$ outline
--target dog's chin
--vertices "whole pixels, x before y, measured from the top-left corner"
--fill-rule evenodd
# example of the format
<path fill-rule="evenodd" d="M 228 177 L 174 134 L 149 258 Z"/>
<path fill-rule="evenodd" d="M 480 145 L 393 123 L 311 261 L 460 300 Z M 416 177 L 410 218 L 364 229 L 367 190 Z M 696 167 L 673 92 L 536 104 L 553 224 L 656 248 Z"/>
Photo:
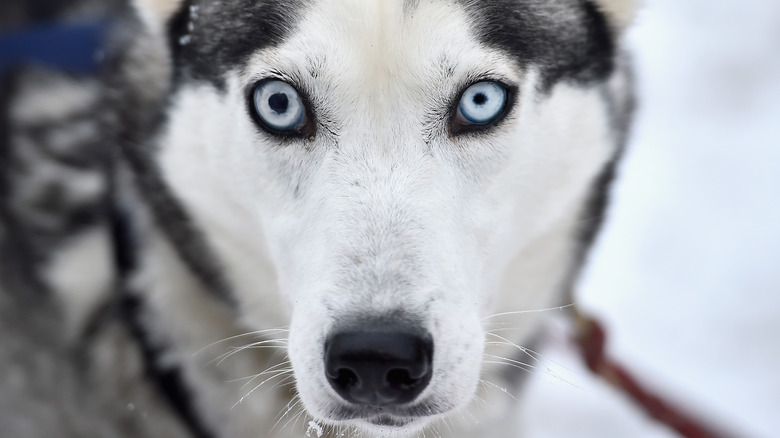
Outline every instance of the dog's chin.
<path fill-rule="evenodd" d="M 417 436 L 422 429 L 431 422 L 432 417 L 405 417 L 388 414 L 381 414 L 376 416 L 360 419 L 356 419 L 349 422 L 350 425 L 363 432 L 365 436 L 404 438 Z"/>
<path fill-rule="evenodd" d="M 330 425 L 336 430 L 351 429 L 358 432 L 355 436 L 403 438 L 419 436 L 421 431 L 437 419 L 445 415 L 450 411 L 440 412 L 424 404 L 413 408 L 405 409 L 395 409 L 391 407 L 384 407 L 341 408 L 328 411 L 327 415 L 317 415 L 312 412 L 312 416 L 319 419 L 321 423 Z"/>

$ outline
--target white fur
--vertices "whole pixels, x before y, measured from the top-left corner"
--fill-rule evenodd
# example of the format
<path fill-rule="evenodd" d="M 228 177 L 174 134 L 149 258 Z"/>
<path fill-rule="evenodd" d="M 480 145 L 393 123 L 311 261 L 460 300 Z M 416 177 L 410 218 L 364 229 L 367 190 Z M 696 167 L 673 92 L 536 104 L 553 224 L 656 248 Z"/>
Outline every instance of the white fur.
<path fill-rule="evenodd" d="M 61 251 L 56 252 L 46 267 L 44 277 L 64 307 L 69 331 L 74 335 L 83 329 L 82 324 L 101 302 L 112 286 L 112 279 L 115 274 L 112 263 L 113 257 L 110 239 L 105 229 L 98 227 L 94 227 L 72 238 Z"/>
<path fill-rule="evenodd" d="M 323 343 L 334 323 L 358 312 L 378 314 L 400 308 L 421 312 L 435 342 L 434 378 L 419 399 L 437 402 L 431 418 L 448 415 L 472 403 L 480 377 L 490 380 L 494 366 L 481 367 L 485 345 L 484 318 L 498 311 L 540 309 L 551 305 L 571 264 L 572 235 L 587 188 L 613 151 L 605 107 L 597 91 L 560 84 L 547 96 L 538 96 L 538 73 L 521 70 L 511 59 L 474 41 L 465 12 L 450 2 L 421 2 L 412 16 L 404 13 L 401 2 L 317 1 L 283 44 L 256 53 L 246 70 L 230 72 L 224 93 L 207 84 L 186 85 L 171 103 L 170 118 L 160 138 L 160 164 L 167 182 L 191 212 L 216 251 L 239 302 L 238 319 L 218 306 L 187 276 L 168 248 L 157 248 L 161 258 L 147 266 L 154 310 L 165 314 L 159 331 L 179 345 L 172 360 L 185 365 L 187 374 L 203 385 L 200 401 L 211 423 L 230 436 L 247 436 L 249 430 L 267 430 L 270 419 L 285 408 L 277 392 L 261 389 L 232 410 L 224 408 L 241 398 L 242 391 L 224 381 L 238 373 L 259 372 L 266 357 L 243 354 L 221 374 L 200 364 L 196 352 L 207 343 L 244 331 L 290 326 L 289 350 L 299 395 L 307 411 L 318 421 L 338 427 L 353 426 L 376 435 L 389 433 L 360 420 L 340 424 L 329 417 L 339 398 L 326 381 L 322 363 Z M 282 71 L 311 97 L 319 123 L 315 139 L 283 143 L 258 129 L 246 115 L 244 90 L 274 71 Z M 486 75 L 519 85 L 519 99 L 508 119 L 487 134 L 451 137 L 444 114 L 470 77 Z M 535 315 L 516 320 L 512 339 L 524 339 L 533 328 Z M 405 432 L 415 432 L 430 419 L 418 419 Z M 500 348 L 490 353 L 508 357 L 512 353 Z"/>

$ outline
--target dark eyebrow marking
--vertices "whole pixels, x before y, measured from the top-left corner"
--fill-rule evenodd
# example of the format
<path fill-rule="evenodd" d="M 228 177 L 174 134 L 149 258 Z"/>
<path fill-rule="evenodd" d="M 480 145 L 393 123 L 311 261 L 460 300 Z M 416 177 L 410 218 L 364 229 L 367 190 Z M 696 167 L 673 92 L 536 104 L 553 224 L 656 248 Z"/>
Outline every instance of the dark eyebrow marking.
<path fill-rule="evenodd" d="M 234 0 L 221 2 L 196 0 L 182 0 L 178 11 L 169 21 L 167 28 L 169 44 L 174 61 L 175 84 L 193 80 L 210 82 L 220 89 L 224 89 L 225 80 L 224 74 L 228 71 L 242 65 L 254 54 L 263 49 L 281 44 L 296 27 L 304 11 L 307 2 L 303 0 Z M 224 22 L 229 22 L 231 26 L 225 26 Z"/>
<path fill-rule="evenodd" d="M 484 44 L 502 50 L 514 58 L 522 68 L 532 64 L 541 67 L 543 90 L 549 90 L 557 83 L 563 81 L 583 85 L 604 81 L 614 71 L 614 60 L 617 50 L 614 31 L 607 18 L 593 0 L 550 1 L 484 0 L 456 0 L 473 19 L 475 36 Z"/>

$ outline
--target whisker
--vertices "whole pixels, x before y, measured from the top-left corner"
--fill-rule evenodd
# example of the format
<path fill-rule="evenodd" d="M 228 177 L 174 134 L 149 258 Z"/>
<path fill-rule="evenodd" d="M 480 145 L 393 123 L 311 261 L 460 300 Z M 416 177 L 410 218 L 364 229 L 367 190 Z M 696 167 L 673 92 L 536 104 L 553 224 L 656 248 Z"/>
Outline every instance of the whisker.
<path fill-rule="evenodd" d="M 301 406 L 302 401 L 298 395 L 296 394 L 280 412 L 277 416 L 278 417 L 276 421 L 270 430 L 272 433 L 284 417 L 288 416 L 291 411 L 297 407 Z"/>
<path fill-rule="evenodd" d="M 521 346 L 502 336 L 498 335 L 494 333 L 487 333 L 487 335 L 491 336 L 500 340 L 502 342 L 493 342 L 489 341 L 485 344 L 496 345 L 505 345 L 510 346 L 524 353 L 536 361 L 539 362 L 542 356 L 540 353 L 536 352 L 529 348 Z"/>
<path fill-rule="evenodd" d="M 544 355 L 532 349 L 525 347 L 519 345 L 499 335 L 489 333 L 489 335 L 493 336 L 507 343 L 507 345 L 511 346 L 523 352 L 538 362 L 541 362 L 542 359 L 549 361 L 552 364 L 573 374 L 577 374 L 577 372 L 571 369 L 556 361 L 552 360 Z"/>
<path fill-rule="evenodd" d="M 271 388 L 271 390 L 284 387 L 293 383 L 294 383 L 295 378 L 294 374 L 291 373 L 290 375 L 281 380 Z"/>
<path fill-rule="evenodd" d="M 286 349 L 287 345 L 287 339 L 268 339 L 247 344 L 240 347 L 231 347 L 229 352 L 224 353 L 208 362 L 207 366 L 216 363 L 216 367 L 220 365 L 231 356 L 247 349 L 254 348 Z"/>
<path fill-rule="evenodd" d="M 262 385 L 273 379 L 290 372 L 290 370 L 283 370 L 274 374 L 270 377 L 264 380 L 260 383 L 254 387 L 237 401 L 231 408 L 232 409 L 239 405 L 241 403 Z M 242 388 L 246 386 L 249 382 L 242 387 Z"/>
<path fill-rule="evenodd" d="M 455 433 L 455 429 L 451 419 L 449 418 L 451 417 L 445 417 L 442 419 L 445 426 L 451 434 L 454 434 Z"/>
<path fill-rule="evenodd" d="M 294 422 L 291 427 L 294 429 L 296 426 L 301 417 L 301 416 L 305 414 L 305 409 L 301 408 L 298 413 L 291 417 L 279 430 L 281 431 L 287 428 L 287 427 L 294 419 Z"/>
<path fill-rule="evenodd" d="M 483 361 L 484 363 L 491 364 L 498 364 L 510 366 L 518 369 L 530 372 L 533 372 L 536 368 L 523 363 L 516 363 L 518 364 L 499 361 Z"/>
<path fill-rule="evenodd" d="M 438 427 L 434 425 L 432 425 L 426 429 L 432 433 L 438 438 L 442 438 L 442 436 L 438 429 Z M 439 421 L 435 424 L 437 424 L 441 421 Z"/>
<path fill-rule="evenodd" d="M 302 409 L 300 413 L 295 417 L 297 417 L 295 421 L 292 426 L 294 430 L 297 426 L 298 422 L 302 417 L 304 420 L 304 424 L 306 420 L 306 419 L 311 418 L 307 416 L 309 415 L 305 409 Z"/>
<path fill-rule="evenodd" d="M 207 345 L 198 350 L 192 354 L 193 357 L 199 354 L 205 350 L 220 343 L 236 339 L 247 336 L 259 336 L 270 333 L 289 332 L 289 329 L 277 328 L 273 328 L 275 329 L 270 329 L 254 331 L 244 333 L 232 336 L 222 339 L 218 340 Z"/>
<path fill-rule="evenodd" d="M 233 383 L 238 382 L 249 379 L 252 379 L 262 375 L 267 374 L 274 371 L 282 371 L 280 370 L 274 370 L 277 368 L 284 365 L 290 365 L 289 361 L 284 361 L 284 362 L 274 365 L 259 373 L 248 376 L 231 379 L 224 382 L 229 383 Z"/>
<path fill-rule="evenodd" d="M 557 373 L 550 366 L 544 365 L 543 360 L 574 375 L 579 373 L 561 364 L 546 357 L 540 353 L 528 348 L 520 346 L 498 335 L 493 335 L 503 340 L 500 342 L 496 342 L 493 344 L 502 345 L 507 345 L 518 349 L 538 363 L 538 366 L 535 366 L 509 358 L 494 356 L 498 359 L 512 363 L 504 362 L 502 363 L 521 369 L 532 370 L 525 368 L 520 366 L 543 370 L 547 374 L 560 381 L 568 384 L 576 388 L 582 389 L 580 386 L 565 378 Z M 493 362 L 485 361 L 487 364 Z M 490 355 L 486 353 L 483 355 L 487 356 Z"/>
<path fill-rule="evenodd" d="M 474 403 L 469 404 L 466 408 L 461 410 L 458 416 L 453 417 L 453 422 L 457 420 L 460 427 L 457 429 L 461 430 L 468 429 L 471 424 L 478 424 L 479 422 L 472 411 L 472 409 L 478 400 L 479 401 L 484 402 L 484 400 L 479 398 L 475 393 L 474 399 Z"/>
<path fill-rule="evenodd" d="M 489 406 L 489 405 L 486 400 L 481 397 L 477 394 L 474 394 L 474 400 L 480 404 L 481 404 L 483 408 L 488 408 Z"/>
<path fill-rule="evenodd" d="M 513 364 L 528 367 L 531 369 L 537 368 L 536 366 L 519 360 L 486 353 L 483 356 L 495 359 L 504 362 L 502 363 Z"/>
<path fill-rule="evenodd" d="M 242 385 L 241 388 L 242 389 L 251 384 L 255 380 L 266 375 L 273 374 L 272 378 L 273 377 L 281 375 L 288 373 L 292 373 L 292 368 L 274 369 L 276 366 L 266 370 L 251 377 L 251 379 Z M 283 364 L 278 364 L 281 365 Z"/>
<path fill-rule="evenodd" d="M 540 362 L 540 359 L 538 357 L 534 356 L 530 350 L 523 350 L 521 347 L 520 351 L 527 355 L 530 358 L 536 362 Z M 504 342 L 487 342 L 484 344 L 489 345 L 499 345 L 499 346 L 503 345 L 515 348 L 516 346 L 510 343 Z"/>
<path fill-rule="evenodd" d="M 565 305 L 547 308 L 539 309 L 533 309 L 516 311 L 497 313 L 483 318 L 483 321 L 486 320 L 502 316 L 515 315 L 546 312 L 566 309 L 572 307 L 576 305 L 576 303 L 570 303 Z"/>
<path fill-rule="evenodd" d="M 516 331 L 518 327 L 507 325 L 509 324 L 504 324 L 503 323 L 504 327 L 490 329 L 486 330 L 486 333 L 495 333 L 511 331 Z"/>
<path fill-rule="evenodd" d="M 507 389 L 493 383 L 484 379 L 480 379 L 480 381 L 484 384 L 489 385 L 493 387 L 506 394 L 514 400 L 517 401 L 518 399 L 507 390 Z"/>

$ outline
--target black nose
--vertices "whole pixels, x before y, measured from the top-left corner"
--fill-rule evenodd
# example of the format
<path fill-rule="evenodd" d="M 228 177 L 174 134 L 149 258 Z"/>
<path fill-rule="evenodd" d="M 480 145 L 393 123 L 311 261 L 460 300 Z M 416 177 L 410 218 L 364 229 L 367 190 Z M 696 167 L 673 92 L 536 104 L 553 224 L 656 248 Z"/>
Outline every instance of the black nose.
<path fill-rule="evenodd" d="M 327 378 L 331 385 L 342 398 L 354 404 L 379 406 L 396 405 L 411 402 L 420 394 L 430 381 L 432 373 L 433 344 L 430 335 L 422 335 L 398 330 L 376 331 L 357 331 L 340 332 L 330 337 L 325 345 L 325 367 Z"/>

